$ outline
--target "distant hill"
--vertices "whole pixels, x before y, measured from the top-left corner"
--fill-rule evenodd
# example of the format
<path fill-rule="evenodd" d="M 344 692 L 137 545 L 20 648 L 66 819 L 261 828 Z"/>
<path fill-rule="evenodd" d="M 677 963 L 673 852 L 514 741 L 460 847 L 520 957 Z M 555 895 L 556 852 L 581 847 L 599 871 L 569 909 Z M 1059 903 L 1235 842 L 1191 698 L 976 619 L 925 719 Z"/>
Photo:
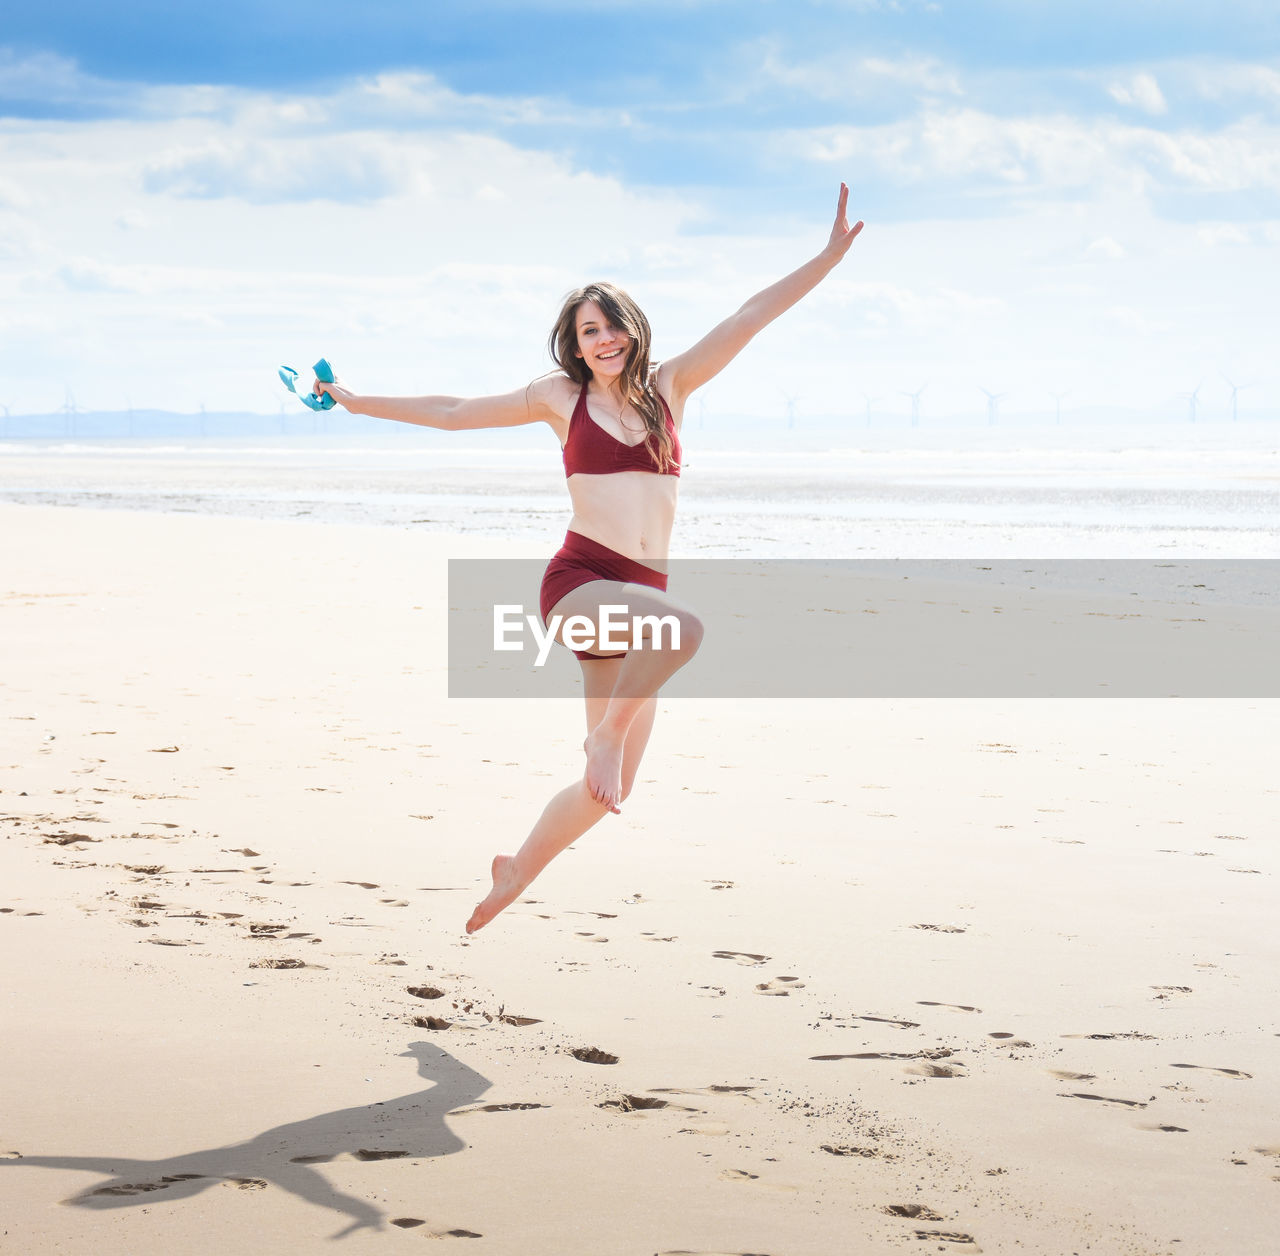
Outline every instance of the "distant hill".
<path fill-rule="evenodd" d="M 315 414 L 298 403 L 277 414 L 213 411 L 191 414 L 160 410 L 54 412 L 43 414 L 16 414 L 0 417 L 0 440 L 88 441 L 122 439 L 218 440 L 260 438 L 366 437 L 376 441 L 403 440 L 418 444 L 456 445 L 468 436 L 350 414 L 340 409 Z M 686 413 L 685 432 L 697 443 L 713 448 L 730 444 L 751 447 L 801 448 L 856 440 L 869 431 L 911 433 L 908 415 L 893 412 L 875 413 L 869 426 L 861 409 L 849 415 L 800 414 L 790 427 L 785 417 Z M 1124 425 L 1190 429 L 1232 427 L 1222 414 L 1205 414 L 1193 428 L 1180 405 L 1174 410 L 1144 412 L 1116 407 L 1086 406 L 1062 414 L 1061 430 L 1102 429 Z M 949 429 L 992 434 L 1033 429 L 1044 433 L 1058 427 L 1053 411 L 1002 412 L 998 425 L 990 428 L 985 417 L 976 413 L 929 413 L 922 415 L 917 435 Z M 484 431 L 482 441 L 486 447 L 519 449 L 546 446 L 547 431 L 539 425 Z M 1279 415 L 1249 416 L 1254 421 L 1274 421 Z"/>
<path fill-rule="evenodd" d="M 175 437 L 179 438 L 265 436 L 358 435 L 386 432 L 386 422 L 337 410 L 315 414 L 296 403 L 289 411 L 274 415 L 246 412 L 214 412 L 187 414 L 161 410 L 55 412 L 50 414 L 11 415 L 0 419 L 0 439 L 90 439 Z"/>

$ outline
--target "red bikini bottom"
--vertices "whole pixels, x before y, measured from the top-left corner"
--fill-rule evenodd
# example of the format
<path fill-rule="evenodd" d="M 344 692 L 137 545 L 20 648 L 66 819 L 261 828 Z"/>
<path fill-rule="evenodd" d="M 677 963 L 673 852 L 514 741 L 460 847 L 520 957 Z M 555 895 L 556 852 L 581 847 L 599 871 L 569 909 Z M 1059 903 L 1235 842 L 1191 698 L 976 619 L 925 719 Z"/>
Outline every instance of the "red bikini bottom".
<path fill-rule="evenodd" d="M 639 584 L 662 591 L 667 589 L 668 575 L 616 552 L 600 543 L 574 531 L 567 531 L 563 547 L 554 555 L 545 571 L 540 591 L 540 608 L 544 625 L 559 601 L 571 591 L 591 581 L 605 580 Z M 581 660 L 624 657 L 625 653 L 607 655 L 575 650 L 575 657 Z"/>

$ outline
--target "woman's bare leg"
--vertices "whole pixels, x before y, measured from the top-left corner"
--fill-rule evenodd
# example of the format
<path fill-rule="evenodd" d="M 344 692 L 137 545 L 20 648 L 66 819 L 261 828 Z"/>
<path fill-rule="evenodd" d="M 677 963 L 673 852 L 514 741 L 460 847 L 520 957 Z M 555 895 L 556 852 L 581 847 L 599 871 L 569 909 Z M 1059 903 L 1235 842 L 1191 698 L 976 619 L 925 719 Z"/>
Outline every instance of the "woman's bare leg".
<path fill-rule="evenodd" d="M 648 640 L 644 648 L 631 650 L 621 662 L 612 693 L 584 742 L 587 761 L 584 777 L 588 795 L 614 811 L 624 798 L 625 754 L 631 731 L 643 711 L 653 704 L 662 685 L 696 653 L 702 637 L 702 624 L 693 615 L 681 615 L 679 647 L 654 648 Z"/>
<path fill-rule="evenodd" d="M 597 823 L 611 809 L 590 796 L 584 780 L 580 779 L 553 796 L 522 846 L 514 856 L 497 855 L 491 866 L 493 885 L 489 894 L 476 908 L 466 926 L 468 933 L 475 933 L 515 900 L 555 856 Z M 623 661 L 603 659 L 583 663 L 589 729 L 599 722 L 608 706 Z M 623 798 L 630 792 L 648 741 L 656 709 L 656 699 L 650 699 L 647 709 L 639 711 L 632 720 L 625 744 L 623 760 Z"/>
<path fill-rule="evenodd" d="M 704 631 L 698 616 L 665 593 L 644 585 L 594 580 L 565 595 L 554 607 L 551 616 L 586 618 L 600 625 L 603 607 L 625 608 L 624 618 L 642 616 L 676 621 L 679 630 L 674 643 L 670 629 L 649 624 L 642 629 L 639 648 L 632 648 L 620 662 L 607 703 L 596 705 L 600 717 L 590 727 L 584 744 L 587 760 L 584 778 L 589 796 L 610 810 L 617 811 L 622 800 L 625 752 L 629 731 L 641 711 L 655 698 L 662 685 L 697 652 Z"/>

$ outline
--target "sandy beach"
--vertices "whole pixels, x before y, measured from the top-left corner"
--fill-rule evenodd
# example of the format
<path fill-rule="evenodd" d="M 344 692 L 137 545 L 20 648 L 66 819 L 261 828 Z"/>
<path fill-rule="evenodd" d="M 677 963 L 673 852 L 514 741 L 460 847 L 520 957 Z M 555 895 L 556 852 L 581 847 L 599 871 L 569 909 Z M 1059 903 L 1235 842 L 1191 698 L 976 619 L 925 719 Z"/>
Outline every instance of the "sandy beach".
<path fill-rule="evenodd" d="M 378 527 L 0 504 L 0 953 L 5 991 L 0 1076 L 0 1250 L 149 1256 L 245 1249 L 268 1253 L 454 1250 L 499 1256 L 788 1256 L 928 1252 L 1117 1256 L 1263 1256 L 1280 1227 L 1280 936 L 1275 929 L 1280 711 L 1275 701 L 667 701 L 634 796 L 548 869 L 523 900 L 472 939 L 462 931 L 495 852 L 514 850 L 549 794 L 581 773 L 581 703 L 447 699 L 444 588 L 449 556 L 537 557 L 543 548 L 481 537 L 443 538 Z"/>

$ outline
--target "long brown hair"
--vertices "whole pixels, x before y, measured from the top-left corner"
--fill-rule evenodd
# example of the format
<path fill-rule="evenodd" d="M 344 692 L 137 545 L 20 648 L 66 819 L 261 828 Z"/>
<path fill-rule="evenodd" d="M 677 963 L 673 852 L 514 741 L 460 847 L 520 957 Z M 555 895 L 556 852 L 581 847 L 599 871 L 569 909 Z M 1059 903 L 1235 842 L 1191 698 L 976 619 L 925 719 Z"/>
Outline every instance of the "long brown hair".
<path fill-rule="evenodd" d="M 584 359 L 577 355 L 578 341 L 576 322 L 576 310 L 586 301 L 594 302 L 613 325 L 626 333 L 632 342 L 620 380 L 624 404 L 630 405 L 643 419 L 646 430 L 645 442 L 654 453 L 661 471 L 665 473 L 675 466 L 673 438 L 667 428 L 665 411 L 652 382 L 653 369 L 650 364 L 651 330 L 647 318 L 634 301 L 625 291 L 608 282 L 593 282 L 571 292 L 566 297 L 549 339 L 549 352 L 555 364 L 580 386 L 587 384 L 592 374 Z"/>

